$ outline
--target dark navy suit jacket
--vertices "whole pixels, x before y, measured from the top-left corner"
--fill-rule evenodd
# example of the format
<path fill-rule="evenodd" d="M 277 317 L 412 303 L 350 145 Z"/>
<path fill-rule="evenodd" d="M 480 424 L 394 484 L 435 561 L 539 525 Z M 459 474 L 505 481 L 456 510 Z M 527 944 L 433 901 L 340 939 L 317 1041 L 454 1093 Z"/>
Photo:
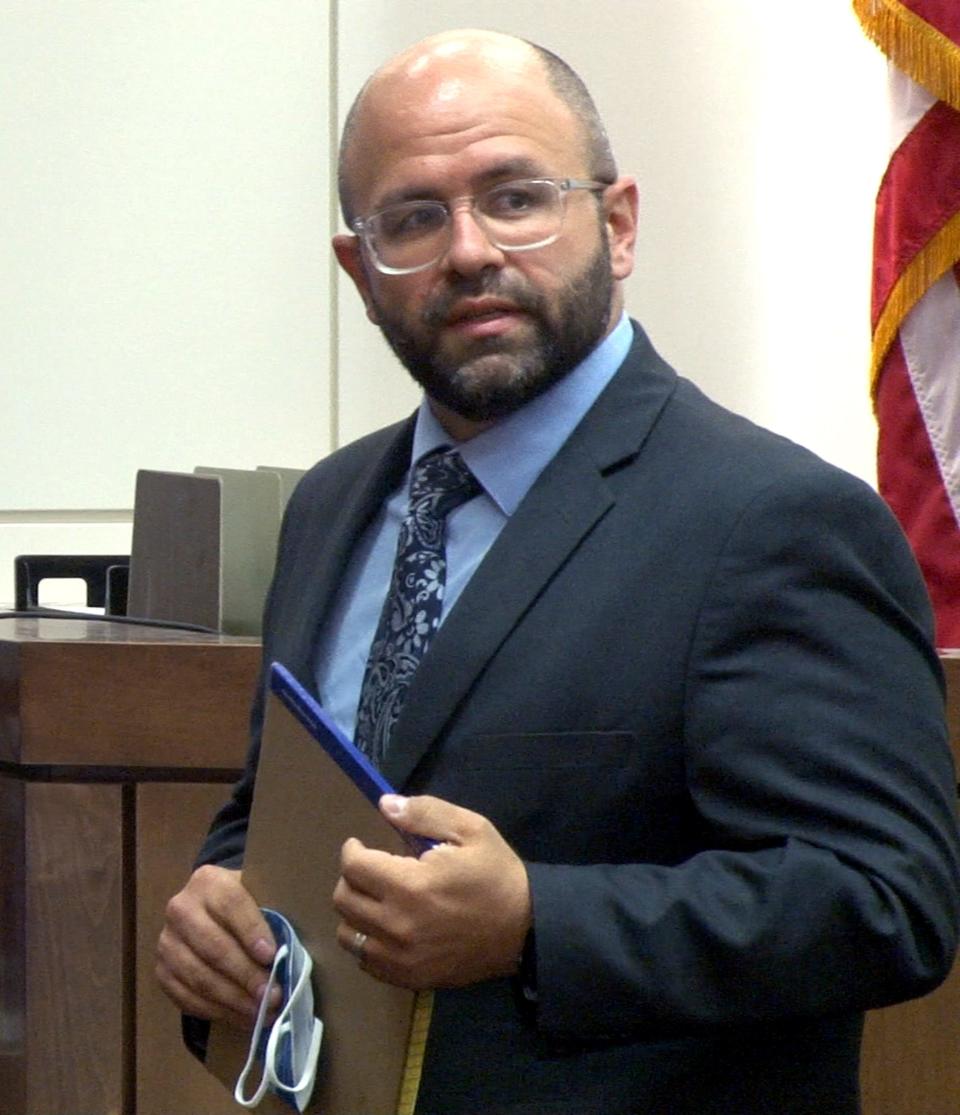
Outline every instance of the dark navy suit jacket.
<path fill-rule="evenodd" d="M 437 994 L 417 1115 L 849 1115 L 857 1111 L 857 1062 L 863 1010 L 929 991 L 948 971 L 958 932 L 958 849 L 952 773 L 927 599 L 908 547 L 886 507 L 865 484 L 717 406 L 666 366 L 639 328 L 623 367 L 517 509 L 441 628 L 412 685 L 383 772 L 405 793 L 433 793 L 489 816 L 528 864 L 536 929 L 536 1007 L 525 1007 L 509 979 Z M 348 445 L 308 472 L 288 507 L 265 624 L 265 660 L 282 660 L 312 689 L 314 648 L 354 545 L 409 466 L 410 421 Z M 257 757 L 258 701 L 248 773 L 214 823 L 200 860 L 239 864 Z"/>

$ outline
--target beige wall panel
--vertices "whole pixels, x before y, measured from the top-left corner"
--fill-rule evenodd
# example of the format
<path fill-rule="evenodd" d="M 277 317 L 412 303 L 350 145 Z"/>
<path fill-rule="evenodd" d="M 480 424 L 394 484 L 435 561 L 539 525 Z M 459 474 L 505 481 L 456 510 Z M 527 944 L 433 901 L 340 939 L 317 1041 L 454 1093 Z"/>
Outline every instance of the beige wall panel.
<path fill-rule="evenodd" d="M 199 0 L 193 3 L 32 2 L 0 5 L 0 177 L 4 181 L 0 220 L 0 360 L 3 371 L 4 438 L 0 444 L 0 510 L 129 507 L 136 468 L 189 469 L 201 461 L 225 466 L 304 465 L 325 450 L 329 426 L 327 376 L 330 339 L 327 182 L 329 163 L 329 5 L 321 0 Z"/>

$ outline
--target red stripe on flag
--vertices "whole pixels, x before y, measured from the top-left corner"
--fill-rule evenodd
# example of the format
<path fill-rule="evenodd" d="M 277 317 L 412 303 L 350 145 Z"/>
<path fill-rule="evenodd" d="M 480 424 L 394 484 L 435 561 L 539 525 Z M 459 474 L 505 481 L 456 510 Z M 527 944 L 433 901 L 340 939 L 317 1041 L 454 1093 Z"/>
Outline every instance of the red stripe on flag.
<path fill-rule="evenodd" d="M 876 406 L 879 426 L 878 445 L 878 474 L 880 491 L 908 535 L 924 576 L 936 615 L 936 642 L 938 647 L 960 647 L 960 593 L 957 589 L 957 570 L 960 559 L 960 533 L 916 399 L 899 339 L 891 346 L 877 387 Z"/>
<path fill-rule="evenodd" d="M 872 299 L 872 322 L 875 326 L 894 286 L 906 266 L 940 229 L 960 208 L 960 113 L 944 102 L 936 102 L 910 132 L 892 156 L 878 193 L 875 224 L 875 262 Z"/>
<path fill-rule="evenodd" d="M 903 6 L 925 21 L 929 23 L 947 37 L 956 42 L 960 42 L 960 3 L 956 0 L 903 0 Z"/>

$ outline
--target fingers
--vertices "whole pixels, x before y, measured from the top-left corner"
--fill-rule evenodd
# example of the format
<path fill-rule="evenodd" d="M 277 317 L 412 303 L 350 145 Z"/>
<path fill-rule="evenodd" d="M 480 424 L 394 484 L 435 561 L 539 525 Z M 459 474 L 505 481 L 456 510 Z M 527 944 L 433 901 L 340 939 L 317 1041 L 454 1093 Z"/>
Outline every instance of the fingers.
<path fill-rule="evenodd" d="M 407 987 L 456 986 L 514 972 L 533 916 L 525 865 L 486 818 L 432 797 L 399 798 L 389 794 L 381 800 L 381 810 L 396 825 L 441 842 L 418 858 L 370 850 L 357 840 L 347 841 L 342 850 L 342 874 L 334 893 L 334 905 L 343 920 L 336 934 L 342 948 L 355 952 L 356 932 L 366 934 L 363 968 L 378 978 Z"/>
<path fill-rule="evenodd" d="M 475 836 L 481 827 L 487 823 L 482 816 L 438 798 L 427 795 L 408 797 L 392 794 L 382 796 L 379 803 L 382 813 L 395 827 L 409 833 L 430 838 L 443 843 L 461 844 Z"/>
<path fill-rule="evenodd" d="M 183 1011 L 205 1018 L 248 1022 L 255 1017 L 275 949 L 273 937 L 253 898 L 242 885 L 238 871 L 209 866 L 198 869 L 184 888 L 167 903 L 165 923 L 158 942 L 156 974 L 162 988 Z"/>
<path fill-rule="evenodd" d="M 246 1030 L 252 1026 L 255 1016 L 250 997 L 236 995 L 230 984 L 218 989 L 212 985 L 204 986 L 197 991 L 182 981 L 171 971 L 165 969 L 162 962 L 158 960 L 157 975 L 163 989 L 179 1009 L 185 1013 L 193 1016 L 227 1023 L 237 1029 Z"/>
<path fill-rule="evenodd" d="M 409 857 L 395 855 L 366 847 L 358 840 L 351 838 L 344 843 L 341 853 L 341 868 L 342 878 L 358 896 L 364 896 L 375 901 L 382 901 L 397 876 L 402 879 L 408 873 Z"/>
<path fill-rule="evenodd" d="M 369 950 L 373 943 L 373 939 L 366 932 L 355 929 L 342 921 L 336 930 L 336 939 L 341 948 L 352 955 L 360 966 L 365 968 L 370 956 Z"/>

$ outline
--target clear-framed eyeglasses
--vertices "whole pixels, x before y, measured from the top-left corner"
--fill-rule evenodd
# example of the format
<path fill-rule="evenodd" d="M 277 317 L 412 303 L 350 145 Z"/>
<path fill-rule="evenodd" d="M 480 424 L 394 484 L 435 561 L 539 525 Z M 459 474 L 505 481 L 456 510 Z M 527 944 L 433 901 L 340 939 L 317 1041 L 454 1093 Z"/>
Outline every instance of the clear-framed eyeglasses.
<path fill-rule="evenodd" d="M 373 263 L 380 272 L 392 275 L 411 274 L 432 267 L 447 252 L 452 240 L 452 211 L 468 205 L 474 218 L 492 245 L 503 251 L 517 252 L 545 247 L 558 239 L 562 231 L 568 193 L 573 190 L 604 191 L 610 185 L 596 181 L 565 178 L 527 178 L 501 183 L 483 191 L 446 202 L 435 200 L 414 200 L 393 204 L 352 222 L 351 228 L 361 239 Z"/>

